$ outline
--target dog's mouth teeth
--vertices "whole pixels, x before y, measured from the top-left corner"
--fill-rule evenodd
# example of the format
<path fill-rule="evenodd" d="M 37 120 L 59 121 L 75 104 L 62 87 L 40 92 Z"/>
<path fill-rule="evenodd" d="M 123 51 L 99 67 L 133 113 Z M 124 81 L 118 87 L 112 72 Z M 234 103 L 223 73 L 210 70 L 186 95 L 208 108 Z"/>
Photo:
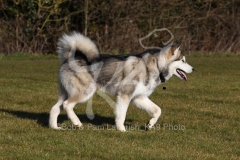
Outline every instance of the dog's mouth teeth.
<path fill-rule="evenodd" d="M 187 81 L 187 77 L 184 71 L 180 69 L 178 69 L 176 70 L 179 75 L 185 80 L 183 81 Z"/>

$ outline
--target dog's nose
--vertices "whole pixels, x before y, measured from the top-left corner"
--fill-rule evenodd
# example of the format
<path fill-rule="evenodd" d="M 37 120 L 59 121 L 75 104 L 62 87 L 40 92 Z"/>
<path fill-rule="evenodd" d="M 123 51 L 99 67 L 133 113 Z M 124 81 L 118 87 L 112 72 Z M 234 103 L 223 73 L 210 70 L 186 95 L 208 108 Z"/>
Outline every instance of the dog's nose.
<path fill-rule="evenodd" d="M 192 72 L 193 71 L 196 69 L 192 68 Z"/>

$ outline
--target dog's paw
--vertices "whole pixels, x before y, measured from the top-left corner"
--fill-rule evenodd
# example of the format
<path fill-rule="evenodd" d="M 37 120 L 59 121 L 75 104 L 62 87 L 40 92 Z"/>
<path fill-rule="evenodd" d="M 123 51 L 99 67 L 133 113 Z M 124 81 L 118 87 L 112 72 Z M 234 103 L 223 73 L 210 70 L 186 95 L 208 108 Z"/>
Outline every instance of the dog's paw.
<path fill-rule="evenodd" d="M 126 129 L 123 129 L 121 130 L 118 131 L 125 132 L 126 132 Z"/>
<path fill-rule="evenodd" d="M 74 119 L 72 119 L 72 124 L 73 122 L 74 127 L 81 128 L 83 125 L 77 117 Z"/>
<path fill-rule="evenodd" d="M 52 129 L 59 130 L 63 129 L 60 127 L 49 127 Z"/>
<path fill-rule="evenodd" d="M 117 126 L 116 130 L 117 128 L 117 130 L 122 132 L 126 132 L 126 130 L 124 126 Z"/>
<path fill-rule="evenodd" d="M 153 126 L 153 125 L 148 122 L 145 126 L 145 130 L 151 130 Z"/>
<path fill-rule="evenodd" d="M 78 128 L 80 128 L 84 125 L 81 123 L 80 123 L 76 125 L 73 125 Z"/>

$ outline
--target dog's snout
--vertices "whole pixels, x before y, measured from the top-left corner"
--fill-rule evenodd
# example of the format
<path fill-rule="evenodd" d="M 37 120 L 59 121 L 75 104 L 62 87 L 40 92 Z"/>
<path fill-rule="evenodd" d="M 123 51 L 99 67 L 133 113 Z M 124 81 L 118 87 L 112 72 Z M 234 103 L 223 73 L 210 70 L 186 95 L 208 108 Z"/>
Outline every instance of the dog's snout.
<path fill-rule="evenodd" d="M 192 72 L 193 71 L 196 69 L 192 68 Z"/>

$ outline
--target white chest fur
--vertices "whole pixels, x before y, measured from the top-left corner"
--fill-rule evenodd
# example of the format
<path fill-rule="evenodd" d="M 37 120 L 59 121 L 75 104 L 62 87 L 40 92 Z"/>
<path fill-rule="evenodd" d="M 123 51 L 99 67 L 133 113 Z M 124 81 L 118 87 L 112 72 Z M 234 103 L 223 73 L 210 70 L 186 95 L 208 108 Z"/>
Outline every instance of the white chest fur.
<path fill-rule="evenodd" d="M 161 82 L 160 79 L 150 79 L 150 80 L 148 84 L 144 84 L 144 82 L 140 81 L 142 82 L 138 82 L 138 85 L 137 83 L 136 88 L 132 96 L 134 97 L 137 96 L 142 95 L 146 96 L 150 96 L 158 85 L 160 85 Z"/>

